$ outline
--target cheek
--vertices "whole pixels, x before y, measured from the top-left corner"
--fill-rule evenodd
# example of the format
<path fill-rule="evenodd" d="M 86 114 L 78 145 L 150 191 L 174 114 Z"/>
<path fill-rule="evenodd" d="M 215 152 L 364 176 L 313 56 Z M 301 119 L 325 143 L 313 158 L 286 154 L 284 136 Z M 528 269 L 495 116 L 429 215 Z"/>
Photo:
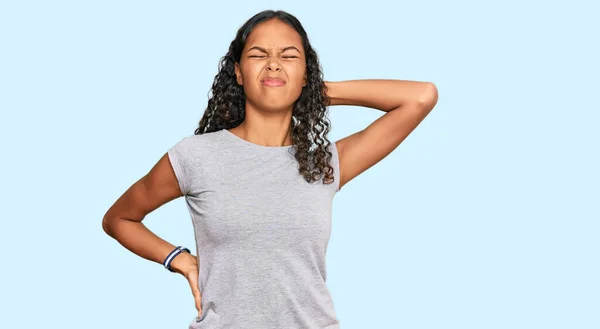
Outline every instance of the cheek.
<path fill-rule="evenodd" d="M 243 81 L 243 85 L 242 87 L 246 93 L 250 93 L 251 94 L 256 93 L 257 89 L 260 87 L 260 83 L 259 78 L 261 73 L 261 69 L 255 66 L 246 66 L 242 71 Z"/>
<path fill-rule="evenodd" d="M 299 84 L 302 85 L 302 84 L 306 70 L 304 65 L 297 64 L 295 65 L 289 65 L 291 66 L 287 68 L 287 73 L 289 77 L 290 80 L 294 81 L 295 84 Z"/>
<path fill-rule="evenodd" d="M 261 74 L 263 69 L 261 66 L 257 65 L 248 65 L 242 70 L 242 74 L 244 78 L 244 83 L 249 82 L 255 82 L 259 81 L 260 74 Z"/>

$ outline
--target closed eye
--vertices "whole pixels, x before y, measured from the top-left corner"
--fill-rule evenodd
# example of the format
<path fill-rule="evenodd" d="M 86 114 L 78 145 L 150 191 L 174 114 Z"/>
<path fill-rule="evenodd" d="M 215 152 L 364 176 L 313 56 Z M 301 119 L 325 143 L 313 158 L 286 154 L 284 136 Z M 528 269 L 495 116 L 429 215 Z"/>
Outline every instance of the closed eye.
<path fill-rule="evenodd" d="M 248 57 L 250 58 L 264 58 L 267 56 L 252 55 L 250 56 Z M 299 58 L 296 56 L 282 56 L 282 58 L 287 58 L 285 59 L 292 58 Z"/>

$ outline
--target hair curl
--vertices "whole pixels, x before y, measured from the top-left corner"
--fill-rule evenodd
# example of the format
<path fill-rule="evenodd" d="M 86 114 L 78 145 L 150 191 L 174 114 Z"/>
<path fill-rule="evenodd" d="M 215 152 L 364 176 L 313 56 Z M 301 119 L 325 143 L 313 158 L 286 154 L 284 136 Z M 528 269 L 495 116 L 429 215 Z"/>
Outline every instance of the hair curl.
<path fill-rule="evenodd" d="M 299 172 L 307 182 L 312 183 L 323 176 L 323 183 L 330 184 L 334 181 L 333 169 L 330 163 L 333 154 L 327 150 L 331 142 L 326 137 L 330 130 L 331 123 L 327 116 L 327 107 L 330 103 L 320 64 L 316 52 L 312 47 L 305 31 L 298 19 L 292 15 L 284 11 L 265 10 L 255 15 L 240 27 L 235 38 L 231 43 L 227 54 L 221 58 L 219 65 L 219 71 L 214 80 L 209 96 L 208 105 L 194 133 L 196 135 L 237 127 L 245 120 L 245 96 L 242 86 L 236 83 L 235 67 L 234 63 L 241 61 L 241 54 L 248 36 L 255 26 L 262 22 L 272 19 L 278 19 L 286 23 L 296 30 L 301 37 L 306 56 L 306 75 L 307 83 L 293 106 L 291 129 L 291 135 L 295 157 L 299 165 Z"/>

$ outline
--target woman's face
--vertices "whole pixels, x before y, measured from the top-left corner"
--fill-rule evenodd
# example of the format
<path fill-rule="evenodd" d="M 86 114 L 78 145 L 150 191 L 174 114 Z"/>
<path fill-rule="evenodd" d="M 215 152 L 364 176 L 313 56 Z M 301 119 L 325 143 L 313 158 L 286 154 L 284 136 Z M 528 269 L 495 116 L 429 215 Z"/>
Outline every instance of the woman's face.
<path fill-rule="evenodd" d="M 256 25 L 249 35 L 241 55 L 240 63 L 235 63 L 235 71 L 238 84 L 242 85 L 247 99 L 251 104 L 265 110 L 276 111 L 289 109 L 299 97 L 302 91 L 302 87 L 306 86 L 306 60 L 301 37 L 292 27 L 277 19 L 271 19 Z"/>

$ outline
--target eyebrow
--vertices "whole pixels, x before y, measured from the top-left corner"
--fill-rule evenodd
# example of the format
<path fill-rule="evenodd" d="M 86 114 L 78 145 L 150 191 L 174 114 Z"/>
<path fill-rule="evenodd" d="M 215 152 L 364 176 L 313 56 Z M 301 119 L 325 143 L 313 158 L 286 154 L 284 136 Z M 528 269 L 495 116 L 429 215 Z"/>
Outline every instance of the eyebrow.
<path fill-rule="evenodd" d="M 293 46 L 289 46 L 284 48 L 283 48 L 281 52 L 284 52 L 288 50 L 295 50 L 299 53 L 301 53 L 299 49 L 297 47 Z M 264 48 L 257 46 L 255 46 L 248 49 L 248 52 L 254 49 L 258 50 L 262 52 L 267 53 L 267 50 Z"/>

